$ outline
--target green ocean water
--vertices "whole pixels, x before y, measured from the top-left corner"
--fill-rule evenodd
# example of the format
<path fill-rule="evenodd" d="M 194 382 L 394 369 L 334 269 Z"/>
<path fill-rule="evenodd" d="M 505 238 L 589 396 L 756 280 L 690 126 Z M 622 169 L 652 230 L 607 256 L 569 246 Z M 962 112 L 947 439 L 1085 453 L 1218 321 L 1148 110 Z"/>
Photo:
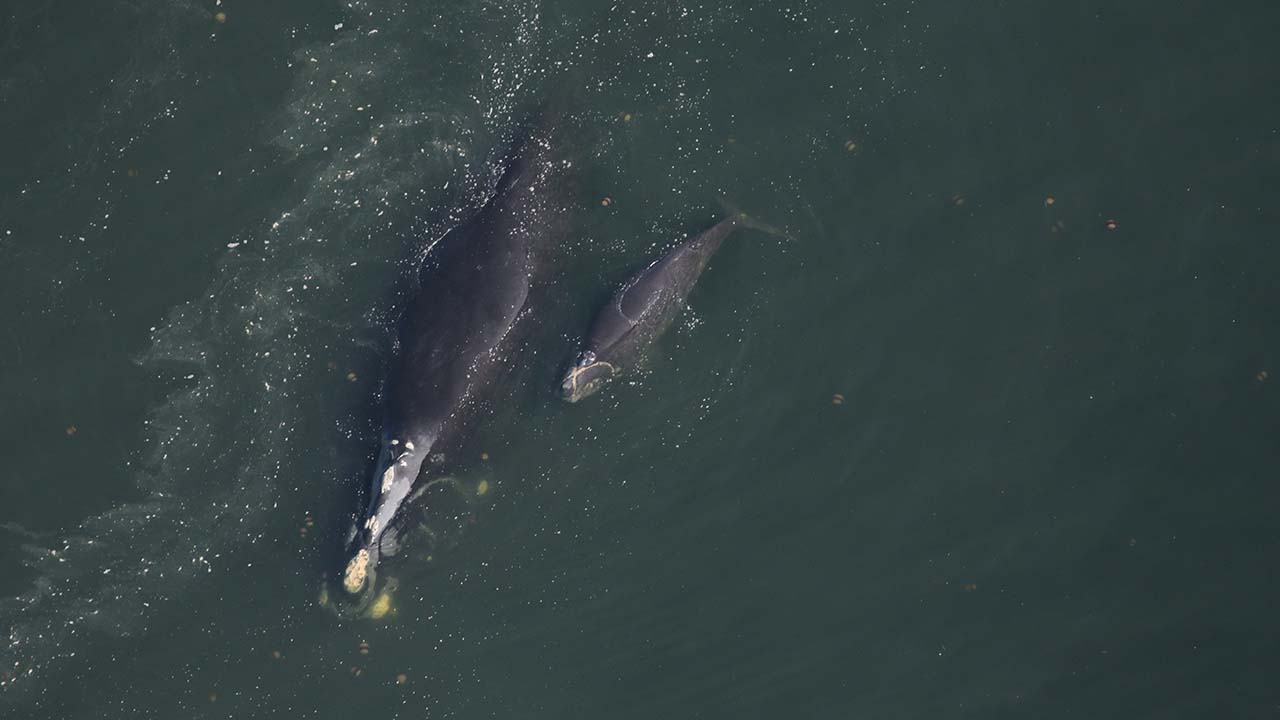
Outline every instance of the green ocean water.
<path fill-rule="evenodd" d="M 1275 3 L 926 2 L 663 3 L 179 2 L 11 3 L 0 13 L 0 712 L 4 718 L 1272 717 L 1280 713 L 1278 468 L 1280 103 Z M 395 323 L 429 245 L 483 203 L 496 149 L 525 112 L 571 85 L 578 130 L 564 138 L 575 172 L 563 294 L 535 312 L 549 332 L 510 364 L 519 381 L 468 445 L 473 469 L 445 511 L 426 510 L 422 537 L 385 569 L 399 580 L 386 618 L 342 621 L 317 602 L 372 465 Z M 575 406 L 560 403 L 554 386 L 599 302 L 653 255 L 716 221 L 721 196 L 790 231 L 789 241 L 742 231 L 720 250 L 648 369 Z"/>

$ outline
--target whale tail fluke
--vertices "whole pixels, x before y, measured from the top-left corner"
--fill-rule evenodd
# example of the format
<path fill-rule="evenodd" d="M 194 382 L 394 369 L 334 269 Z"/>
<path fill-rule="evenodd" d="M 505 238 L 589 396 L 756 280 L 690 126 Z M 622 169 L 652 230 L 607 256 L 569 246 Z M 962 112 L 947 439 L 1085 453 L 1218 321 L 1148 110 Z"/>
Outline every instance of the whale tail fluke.
<path fill-rule="evenodd" d="M 737 226 L 754 230 L 777 237 L 789 241 L 795 240 L 786 229 L 769 224 L 743 211 L 728 199 L 720 196 L 719 203 L 725 212 L 734 219 Z"/>

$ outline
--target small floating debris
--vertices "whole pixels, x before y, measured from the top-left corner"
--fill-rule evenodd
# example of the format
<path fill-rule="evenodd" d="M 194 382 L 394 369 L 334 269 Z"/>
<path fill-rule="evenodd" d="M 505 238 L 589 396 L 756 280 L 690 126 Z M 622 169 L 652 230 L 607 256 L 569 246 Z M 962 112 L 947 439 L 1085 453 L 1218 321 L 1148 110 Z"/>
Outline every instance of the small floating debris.
<path fill-rule="evenodd" d="M 273 650 L 271 654 L 273 659 L 280 660 L 282 657 L 282 653 L 278 650 Z"/>
<path fill-rule="evenodd" d="M 488 480 L 481 479 L 476 487 L 476 494 L 479 496 L 483 496 L 487 494 L 489 490 L 489 484 Z"/>
<path fill-rule="evenodd" d="M 967 202 L 967 197 L 963 194 L 957 194 L 952 196 L 951 203 L 956 207 L 963 207 Z"/>
<path fill-rule="evenodd" d="M 845 151 L 849 153 L 855 153 L 859 148 L 858 143 L 851 139 L 845 142 L 844 147 Z"/>
<path fill-rule="evenodd" d="M 135 168 L 128 168 L 126 172 L 127 176 L 131 178 L 135 178 L 139 176 L 139 171 Z"/>
<path fill-rule="evenodd" d="M 976 583 L 968 583 L 963 586 L 964 590 L 968 592 L 976 591 L 978 587 Z"/>
<path fill-rule="evenodd" d="M 481 460 L 483 461 L 487 461 L 490 459 L 490 455 L 486 452 L 482 452 L 480 456 Z"/>
<path fill-rule="evenodd" d="M 1047 196 L 1044 200 L 1045 206 L 1053 206 L 1057 200 L 1052 196 Z"/>
<path fill-rule="evenodd" d="M 363 673 L 363 669 L 358 666 L 352 666 L 350 670 L 353 677 L 360 677 Z"/>
<path fill-rule="evenodd" d="M 75 425 L 71 425 L 66 428 L 65 432 L 67 436 L 72 436 L 77 435 L 78 429 Z"/>
<path fill-rule="evenodd" d="M 613 204 L 613 200 L 609 197 L 605 196 L 601 201 L 601 205 L 604 207 L 608 207 Z"/>
<path fill-rule="evenodd" d="M 403 685 L 407 682 L 408 678 L 405 673 L 401 673 L 396 676 L 395 681 L 397 685 Z"/>
<path fill-rule="evenodd" d="M 346 376 L 348 381 L 353 383 L 357 381 L 357 374 L 353 371 L 349 371 Z"/>
<path fill-rule="evenodd" d="M 368 655 L 370 650 L 368 642 L 362 641 L 359 645 L 359 653 L 362 655 Z"/>
<path fill-rule="evenodd" d="M 841 393 L 835 393 L 832 397 L 832 405 L 838 406 L 844 404 L 845 398 Z"/>
<path fill-rule="evenodd" d="M 1106 230 L 1115 231 L 1118 227 L 1118 222 L 1114 219 L 1108 219 L 1105 223 Z"/>
<path fill-rule="evenodd" d="M 624 111 L 619 113 L 619 117 L 623 122 L 630 123 L 633 119 L 633 115 L 629 112 Z"/>
<path fill-rule="evenodd" d="M 1255 376 L 1258 382 L 1264 382 L 1268 379 L 1269 375 L 1268 371 L 1264 370 L 1260 370 Z"/>
<path fill-rule="evenodd" d="M 227 20 L 227 16 L 225 12 L 218 11 L 220 12 L 215 13 L 214 18 L 215 21 L 220 24 L 225 24 Z"/>
<path fill-rule="evenodd" d="M 227 243 L 226 247 L 229 249 L 234 249 L 240 246 L 242 242 L 230 242 L 232 243 Z"/>

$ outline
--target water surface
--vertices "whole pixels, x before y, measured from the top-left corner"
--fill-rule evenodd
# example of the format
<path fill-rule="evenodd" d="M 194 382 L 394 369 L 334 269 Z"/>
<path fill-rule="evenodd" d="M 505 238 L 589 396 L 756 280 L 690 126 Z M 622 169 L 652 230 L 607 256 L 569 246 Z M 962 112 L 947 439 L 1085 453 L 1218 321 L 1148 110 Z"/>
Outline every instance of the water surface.
<path fill-rule="evenodd" d="M 1152 717 L 1261 716 L 1275 713 L 1277 501 L 1277 212 L 1280 148 L 1272 3 L 1006 3 L 980 9 L 954 3 L 420 3 L 27 4 L 4 11 L 0 47 L 0 523 L 0 702 L 7 718 L 134 717 Z M 496 149 L 525 112 L 568 82 L 584 129 L 567 143 L 578 169 L 564 293 L 543 312 L 549 338 L 519 358 L 519 382 L 473 439 L 475 473 L 491 490 L 428 522 L 438 537 L 399 559 L 395 611 L 382 620 L 340 621 L 316 602 L 377 447 L 380 388 L 398 316 L 423 252 L 484 201 Z M 745 232 L 723 247 L 646 372 L 572 408 L 554 398 L 555 380 L 599 301 L 649 257 L 716 220 L 720 196 L 792 231 L 790 242 Z"/>

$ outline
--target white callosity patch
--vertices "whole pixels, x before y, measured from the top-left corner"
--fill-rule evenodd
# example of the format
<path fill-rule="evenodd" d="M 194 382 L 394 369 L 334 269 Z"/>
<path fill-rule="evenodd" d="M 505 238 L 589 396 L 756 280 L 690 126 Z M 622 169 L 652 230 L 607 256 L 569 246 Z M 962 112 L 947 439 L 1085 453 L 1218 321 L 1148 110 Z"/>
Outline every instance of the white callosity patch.
<path fill-rule="evenodd" d="M 369 550 L 361 549 L 349 562 L 344 572 L 343 582 L 344 588 L 348 593 L 356 593 L 363 587 L 367 577 L 370 555 Z"/>
<path fill-rule="evenodd" d="M 411 452 L 401 452 L 382 473 L 379 489 L 379 495 L 384 499 L 379 501 L 378 510 L 365 521 L 364 527 L 376 536 L 380 526 L 379 515 L 382 511 L 382 504 L 398 483 L 402 485 L 408 485 L 412 483 L 418 464 L 410 462 L 414 459 Z M 412 448 L 412 442 L 406 442 L 403 447 Z M 393 440 L 392 445 L 398 444 L 398 440 Z M 384 518 L 388 523 L 391 518 Z"/>

